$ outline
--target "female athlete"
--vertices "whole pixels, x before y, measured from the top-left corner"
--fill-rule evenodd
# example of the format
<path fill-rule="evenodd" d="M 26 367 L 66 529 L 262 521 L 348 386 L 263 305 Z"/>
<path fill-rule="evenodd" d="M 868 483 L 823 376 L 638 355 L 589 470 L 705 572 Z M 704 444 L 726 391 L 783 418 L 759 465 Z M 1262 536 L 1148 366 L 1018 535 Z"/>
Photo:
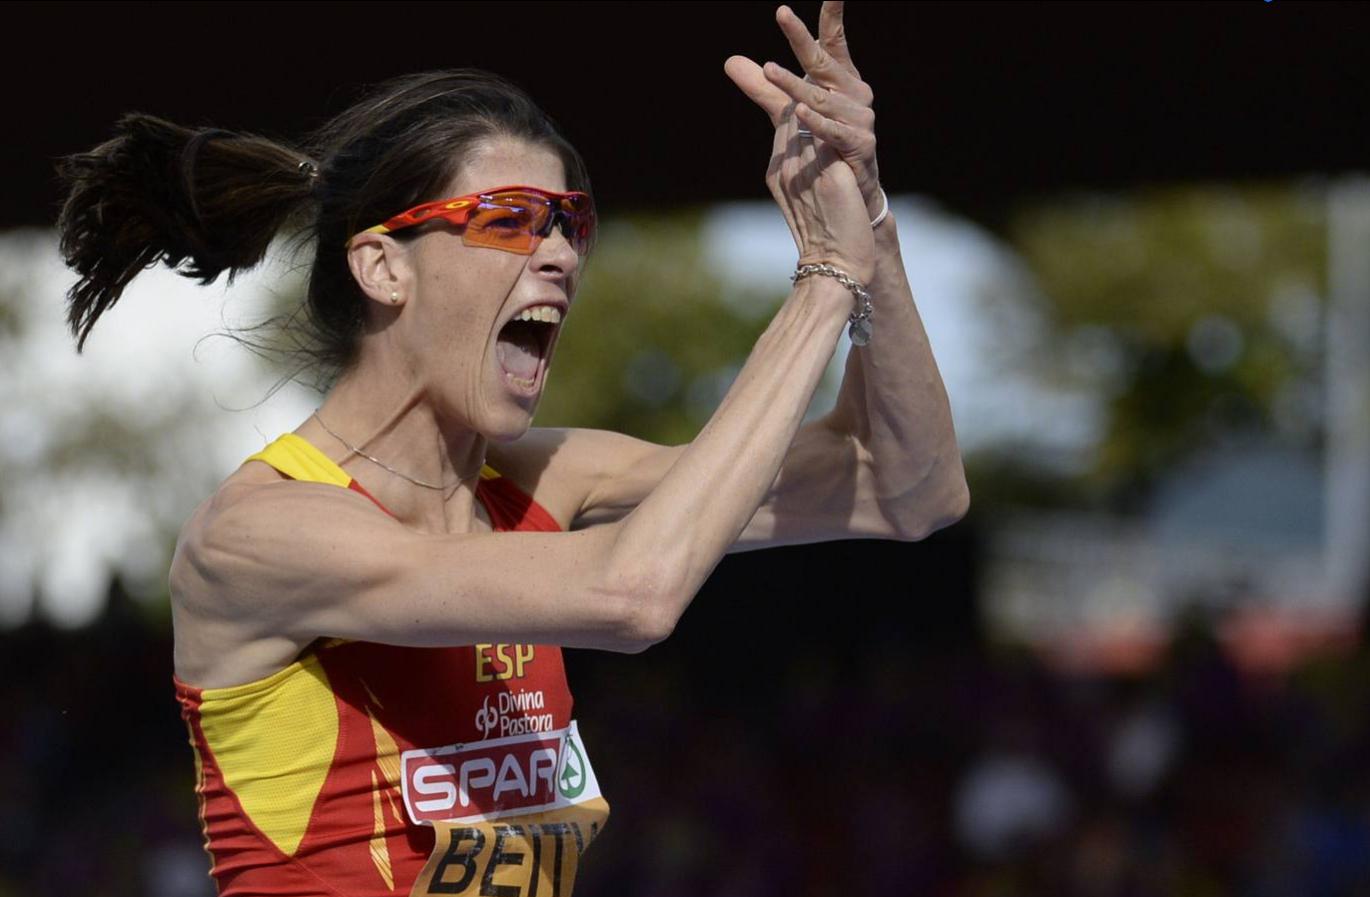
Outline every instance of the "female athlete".
<path fill-rule="evenodd" d="M 562 327 L 570 317 L 596 223 L 585 165 L 547 117 L 516 87 L 488 73 L 450 70 L 386 83 L 327 125 L 302 149 L 228 131 L 187 129 L 143 115 L 124 118 L 115 139 L 64 164 L 69 193 L 61 221 L 63 255 L 82 277 L 70 294 L 69 320 L 80 342 L 136 273 L 159 260 L 204 280 L 257 265 L 277 231 L 302 223 L 315 239 L 306 303 L 333 380 L 319 411 L 243 463 L 184 525 L 170 574 L 175 632 L 175 686 L 194 749 L 202 825 L 221 895 L 488 894 L 516 897 L 569 895 L 581 857 L 609 812 L 573 714 L 560 647 L 637 652 L 667 637 L 709 573 L 729 550 L 847 538 L 917 539 L 963 515 L 968 499 L 945 396 L 909 291 L 875 163 L 871 92 L 850 63 L 838 4 L 825 4 L 818 41 L 786 7 L 777 16 L 808 77 L 734 56 L 724 70 L 777 127 L 766 181 L 791 229 L 805 267 L 716 412 L 691 444 L 668 448 L 602 430 L 529 428 Z M 839 400 L 827 417 L 801 425 L 819 378 L 849 325 L 855 342 Z"/>

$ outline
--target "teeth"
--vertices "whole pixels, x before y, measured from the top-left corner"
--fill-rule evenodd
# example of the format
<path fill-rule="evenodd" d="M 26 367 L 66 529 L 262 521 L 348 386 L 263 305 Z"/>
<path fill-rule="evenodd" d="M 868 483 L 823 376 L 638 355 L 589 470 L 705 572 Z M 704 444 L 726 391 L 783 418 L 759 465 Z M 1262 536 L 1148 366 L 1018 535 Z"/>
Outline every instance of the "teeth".
<path fill-rule="evenodd" d="M 555 306 L 537 306 L 524 311 L 514 319 L 521 321 L 534 321 L 553 324 L 561 323 L 562 317 L 561 312 Z"/>
<path fill-rule="evenodd" d="M 514 376 L 506 372 L 506 375 L 511 382 L 520 388 L 527 389 L 533 387 L 536 382 L 536 379 L 525 379 Z"/>

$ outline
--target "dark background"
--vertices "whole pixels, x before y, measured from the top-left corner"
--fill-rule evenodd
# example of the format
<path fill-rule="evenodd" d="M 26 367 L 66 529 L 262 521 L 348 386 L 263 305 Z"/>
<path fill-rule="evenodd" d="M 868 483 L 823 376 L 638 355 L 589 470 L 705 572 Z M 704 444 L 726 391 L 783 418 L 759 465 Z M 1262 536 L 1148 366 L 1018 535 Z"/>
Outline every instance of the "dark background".
<path fill-rule="evenodd" d="M 762 197 L 769 124 L 722 72 L 723 61 L 735 52 L 797 68 L 768 3 L 345 3 L 232 3 L 8 4 L 4 10 L 11 39 L 0 65 L 10 115 L 0 156 L 7 177 L 0 226 L 49 224 L 56 216 L 52 160 L 106 140 L 118 115 L 135 109 L 180 121 L 296 138 L 346 106 L 360 86 L 389 76 L 432 68 L 476 66 L 514 77 L 558 120 L 589 162 L 601 209 Z M 1220 3 L 852 3 L 846 16 L 852 55 L 876 94 L 882 178 L 888 191 L 925 193 L 985 221 L 1011 200 L 1063 189 L 1205 179 L 1245 180 L 1360 168 L 1370 156 L 1370 73 L 1365 42 L 1370 17 L 1361 4 L 1274 1 Z M 795 3 L 796 12 L 816 31 L 818 3 Z"/>

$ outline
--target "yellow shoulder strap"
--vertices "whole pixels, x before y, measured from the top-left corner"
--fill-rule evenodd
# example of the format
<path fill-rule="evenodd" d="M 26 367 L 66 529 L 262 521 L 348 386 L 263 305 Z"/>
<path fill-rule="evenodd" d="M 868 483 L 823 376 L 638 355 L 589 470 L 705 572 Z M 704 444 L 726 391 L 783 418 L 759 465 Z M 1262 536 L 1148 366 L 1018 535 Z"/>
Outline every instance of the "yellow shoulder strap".
<path fill-rule="evenodd" d="M 353 478 L 311 443 L 294 433 L 285 433 L 246 460 L 257 460 L 268 464 L 296 481 L 328 483 L 347 488 Z M 501 475 L 489 465 L 484 465 L 480 474 L 482 479 L 498 479 Z"/>
<path fill-rule="evenodd" d="M 298 481 L 326 483 L 347 488 L 352 480 L 351 476 L 305 439 L 293 433 L 285 433 L 264 448 L 247 459 L 265 462 L 284 474 Z"/>

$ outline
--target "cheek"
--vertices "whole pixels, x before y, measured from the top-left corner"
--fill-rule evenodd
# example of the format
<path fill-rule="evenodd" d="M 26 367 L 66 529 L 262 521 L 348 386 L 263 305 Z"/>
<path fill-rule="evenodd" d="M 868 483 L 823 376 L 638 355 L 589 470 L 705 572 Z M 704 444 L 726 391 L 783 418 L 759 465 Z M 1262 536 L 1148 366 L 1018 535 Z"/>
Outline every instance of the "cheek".
<path fill-rule="evenodd" d="M 422 298 L 427 312 L 423 326 L 431 328 L 433 337 L 445 340 L 450 339 L 452 335 L 470 329 L 474 315 L 470 300 L 472 287 L 470 273 L 455 265 L 448 264 L 434 267 L 422 282 Z"/>
<path fill-rule="evenodd" d="M 524 257 L 490 249 L 465 247 L 458 236 L 443 234 L 444 239 L 432 241 L 420 259 L 419 287 L 423 314 L 414 317 L 415 337 L 444 356 L 441 360 L 450 369 L 455 357 L 458 364 L 479 365 L 488 354 L 495 336 L 493 329 L 501 311 L 518 280 Z"/>
<path fill-rule="evenodd" d="M 424 284 L 422 295 L 423 313 L 415 316 L 414 324 L 416 338 L 443 361 L 444 365 L 477 365 L 486 354 L 494 335 L 491 331 L 498 316 L 500 301 L 493 286 L 501 276 L 499 272 L 482 272 L 470 269 L 464 271 L 448 268 L 433 273 Z"/>

